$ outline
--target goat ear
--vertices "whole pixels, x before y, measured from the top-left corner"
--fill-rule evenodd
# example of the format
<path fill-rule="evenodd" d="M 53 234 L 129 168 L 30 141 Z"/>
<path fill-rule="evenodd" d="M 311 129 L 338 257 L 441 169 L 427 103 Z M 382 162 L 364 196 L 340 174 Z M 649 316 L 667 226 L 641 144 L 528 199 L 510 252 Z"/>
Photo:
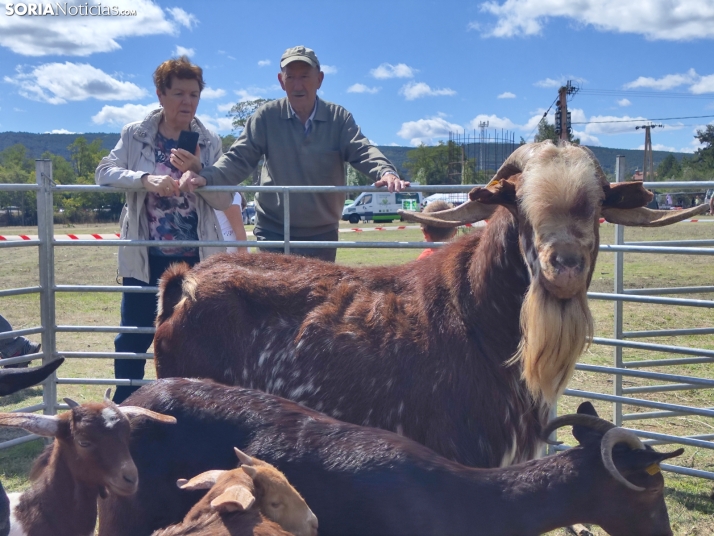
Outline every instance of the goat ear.
<path fill-rule="evenodd" d="M 654 196 L 650 191 L 646 190 L 641 182 L 637 181 L 608 184 L 604 188 L 605 198 L 602 205 L 604 207 L 620 209 L 630 209 L 643 207 L 652 201 Z"/>
<path fill-rule="evenodd" d="M 0 413 L 0 425 L 5 426 L 21 428 L 31 433 L 45 437 L 56 437 L 59 433 L 60 428 L 59 423 L 59 418 L 55 416 L 40 415 L 31 413 Z"/>
<path fill-rule="evenodd" d="M 255 502 L 255 498 L 251 491 L 244 486 L 238 485 L 234 485 L 229 487 L 222 493 L 212 500 L 210 504 L 213 510 L 223 514 L 239 511 L 244 511 L 250 508 Z"/>
<path fill-rule="evenodd" d="M 210 489 L 216 482 L 220 476 L 227 472 L 226 470 L 211 470 L 200 474 L 190 479 L 191 480 L 181 479 L 177 480 L 177 485 L 180 489 L 192 491 L 195 490 Z"/>
<path fill-rule="evenodd" d="M 520 178 L 521 174 L 511 175 L 508 179 L 493 179 L 486 187 L 480 188 L 475 188 L 469 192 L 469 197 L 471 201 L 478 201 L 484 204 L 495 205 L 515 206 L 517 204 L 516 195 L 516 186 L 517 182 Z"/>
<path fill-rule="evenodd" d="M 599 418 L 599 416 L 595 409 L 593 405 L 590 401 L 585 401 L 578 406 L 577 413 L 580 414 L 585 414 L 594 416 Z"/>
<path fill-rule="evenodd" d="M 674 451 L 666 453 L 662 453 L 649 449 L 643 450 L 629 449 L 623 452 L 622 451 L 614 453 L 617 458 L 622 471 L 646 471 L 650 474 L 656 474 L 659 470 L 659 464 L 663 461 L 681 455 L 684 451 L 683 447 Z"/>
<path fill-rule="evenodd" d="M 174 424 L 177 422 L 175 417 L 158 413 L 141 407 L 131 406 L 120 406 L 120 411 L 130 420 L 138 416 L 143 416 L 156 421 L 170 424 Z"/>
<path fill-rule="evenodd" d="M 589 427 L 574 425 L 572 429 L 572 434 L 579 444 L 583 445 L 590 444 L 598 445 L 603 437 L 603 432 Z M 593 405 L 590 401 L 585 401 L 578 406 L 577 414 L 590 415 L 595 417 L 599 417 Z"/>

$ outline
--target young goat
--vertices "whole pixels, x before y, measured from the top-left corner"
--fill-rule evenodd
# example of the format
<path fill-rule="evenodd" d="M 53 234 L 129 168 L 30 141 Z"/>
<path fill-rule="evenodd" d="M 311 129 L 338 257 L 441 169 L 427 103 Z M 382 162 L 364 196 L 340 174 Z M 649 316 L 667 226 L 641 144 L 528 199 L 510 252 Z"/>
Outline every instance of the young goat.
<path fill-rule="evenodd" d="M 609 428 L 634 443 L 634 435 L 588 414 L 575 417 L 581 421 L 557 420 L 545 432 L 565 424 L 576 424 L 574 434 L 582 444 L 557 455 L 501 469 L 473 469 L 444 458 L 412 440 L 384 430 L 344 423 L 284 399 L 257 391 L 197 380 L 167 379 L 143 387 L 124 402 L 175 416 L 178 425 L 159 430 L 151 422 L 132 430 L 132 454 L 141 475 L 139 490 L 133 497 L 113 497 L 101 503 L 99 536 L 144 536 L 161 527 L 180 521 L 191 506 L 174 486 L 178 476 L 233 466 L 233 446 L 276 466 L 300 492 L 320 520 L 320 535 L 444 535 L 503 534 L 534 535 L 575 523 L 596 523 L 614 535 L 671 535 L 663 493 L 662 473 L 648 474 L 661 461 L 681 453 L 660 454 L 648 448 L 613 445 Z M 620 483 L 623 478 L 646 491 L 638 491 Z"/>
<path fill-rule="evenodd" d="M 214 470 L 203 473 L 187 481 L 181 479 L 177 483 L 182 490 L 211 489 L 189 512 L 180 524 L 155 532 L 153 536 L 183 536 L 187 535 L 220 536 L 233 536 L 239 534 L 274 536 L 317 536 L 317 519 L 300 495 L 280 471 L 268 463 L 252 458 L 236 448 L 235 452 L 241 464 L 239 468 L 230 470 Z"/>
<path fill-rule="evenodd" d="M 31 472 L 32 487 L 21 494 L 11 494 L 10 536 L 86 536 L 94 534 L 97 512 L 97 497 L 105 498 L 110 494 L 125 496 L 135 493 L 139 485 L 137 469 L 129 452 L 130 420 L 141 415 L 162 423 L 176 423 L 174 418 L 139 407 L 118 407 L 108 399 L 108 390 L 104 402 L 80 404 L 65 398 L 71 410 L 60 415 L 51 416 L 28 413 L 0 413 L 0 425 L 18 427 L 41 436 L 54 437 L 54 441 L 37 460 Z"/>
<path fill-rule="evenodd" d="M 63 357 L 39 367 L 24 368 L 0 369 L 0 396 L 4 396 L 12 394 L 20 390 L 37 384 L 43 381 L 59 367 L 63 363 L 64 359 Z M 0 484 L 0 536 L 8 536 L 10 529 L 10 502 L 1 482 Z"/>

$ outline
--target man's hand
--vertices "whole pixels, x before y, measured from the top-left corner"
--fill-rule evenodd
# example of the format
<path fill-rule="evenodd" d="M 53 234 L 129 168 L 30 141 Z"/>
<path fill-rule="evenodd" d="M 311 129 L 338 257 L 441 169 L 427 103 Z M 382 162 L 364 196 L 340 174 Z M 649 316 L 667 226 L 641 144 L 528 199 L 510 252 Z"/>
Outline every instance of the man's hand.
<path fill-rule="evenodd" d="M 179 187 L 182 192 L 187 192 L 192 193 L 198 188 L 206 185 L 206 179 L 203 177 L 192 171 L 186 171 L 181 177 L 179 181 Z"/>
<path fill-rule="evenodd" d="M 374 183 L 374 186 L 377 187 L 387 186 L 389 191 L 390 192 L 401 191 L 405 189 L 410 186 L 410 182 L 401 179 L 395 174 L 391 172 L 388 172 L 383 175 L 381 179 Z"/>

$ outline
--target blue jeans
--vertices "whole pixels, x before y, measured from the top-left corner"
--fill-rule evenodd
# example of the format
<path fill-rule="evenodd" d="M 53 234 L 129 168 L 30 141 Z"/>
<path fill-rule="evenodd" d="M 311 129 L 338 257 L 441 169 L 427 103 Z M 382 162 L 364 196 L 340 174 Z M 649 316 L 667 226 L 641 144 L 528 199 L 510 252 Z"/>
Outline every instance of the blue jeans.
<path fill-rule="evenodd" d="M 153 327 L 157 309 L 157 295 L 149 293 L 133 293 L 125 292 L 122 297 L 121 310 L 121 326 L 147 327 Z M 191 266 L 198 263 L 199 257 L 190 257 L 180 258 L 149 255 L 150 280 L 148 284 L 137 279 L 127 277 L 123 278 L 123 286 L 156 286 L 163 272 L 172 264 L 179 262 L 185 262 Z M 153 342 L 153 334 L 146 334 L 121 333 L 114 339 L 115 352 L 145 353 Z M 145 359 L 116 359 L 114 363 L 115 379 L 144 379 Z M 134 386 L 117 386 L 112 401 L 119 404 L 140 387 Z"/>
<path fill-rule="evenodd" d="M 29 340 L 21 336 L 12 338 L 0 339 L 0 353 L 7 357 L 13 357 L 27 347 Z M 8 332 L 13 330 L 9 322 L 0 314 L 0 332 Z"/>

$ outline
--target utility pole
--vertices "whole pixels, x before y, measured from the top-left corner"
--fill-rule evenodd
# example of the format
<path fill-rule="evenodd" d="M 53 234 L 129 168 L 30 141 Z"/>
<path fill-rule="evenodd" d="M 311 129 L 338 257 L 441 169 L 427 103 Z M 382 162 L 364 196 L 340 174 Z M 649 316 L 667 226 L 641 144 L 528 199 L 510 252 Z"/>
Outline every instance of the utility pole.
<path fill-rule="evenodd" d="M 653 124 L 651 123 L 647 125 L 635 126 L 636 131 L 641 128 L 645 130 L 644 158 L 643 169 L 643 182 L 647 181 L 648 177 L 652 180 L 654 180 L 654 174 L 652 150 L 651 137 L 650 132 L 652 128 L 663 127 L 663 124 Z"/>
<path fill-rule="evenodd" d="M 555 123 L 555 130 L 560 140 L 569 141 L 572 132 L 571 125 L 571 115 L 567 108 L 567 97 L 573 95 L 579 91 L 579 88 L 572 85 L 572 81 L 568 80 L 566 86 L 559 87 L 559 92 L 558 101 L 556 102 Z"/>
<path fill-rule="evenodd" d="M 484 150 L 485 132 L 489 125 L 489 121 L 480 121 L 478 126 L 480 130 L 479 149 L 479 171 L 483 172 L 484 168 L 484 157 L 483 159 Z"/>

